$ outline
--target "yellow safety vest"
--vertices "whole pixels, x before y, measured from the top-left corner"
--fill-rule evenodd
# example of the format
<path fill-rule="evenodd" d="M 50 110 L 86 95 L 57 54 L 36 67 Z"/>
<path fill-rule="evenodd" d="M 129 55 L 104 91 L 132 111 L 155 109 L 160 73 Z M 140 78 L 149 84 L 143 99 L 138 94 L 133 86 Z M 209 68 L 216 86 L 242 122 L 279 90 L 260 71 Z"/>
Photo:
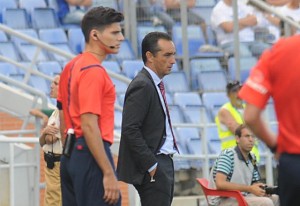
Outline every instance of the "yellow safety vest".
<path fill-rule="evenodd" d="M 221 125 L 218 115 L 216 115 L 215 120 L 217 126 L 218 132 L 219 137 L 221 141 L 221 149 L 223 150 L 228 148 L 235 147 L 236 145 L 235 135 L 226 127 L 225 129 L 225 127 Z M 241 114 L 234 108 L 230 102 L 229 102 L 225 104 L 221 107 L 227 109 L 234 118 L 237 123 L 239 124 L 243 124 L 245 122 L 244 121 Z M 259 162 L 260 158 L 259 152 L 257 147 L 257 143 L 256 141 L 255 145 L 252 150 L 256 157 L 258 162 Z M 242 106 L 245 107 L 245 105 Z"/>

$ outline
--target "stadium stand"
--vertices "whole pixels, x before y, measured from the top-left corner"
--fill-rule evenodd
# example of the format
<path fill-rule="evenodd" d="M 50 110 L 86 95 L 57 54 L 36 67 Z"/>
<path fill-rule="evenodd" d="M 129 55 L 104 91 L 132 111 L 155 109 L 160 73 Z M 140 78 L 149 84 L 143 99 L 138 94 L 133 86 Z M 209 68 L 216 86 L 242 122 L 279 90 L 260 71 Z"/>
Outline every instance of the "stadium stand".
<path fill-rule="evenodd" d="M 18 7 L 17 2 L 14 0 L 1 0 L 0 3 L 0 9 L 1 7 L 0 12 L 0 20 L 1 24 L 3 22 L 2 17 L 2 13 L 4 9 L 13 8 L 14 8 L 14 9 Z"/>
<path fill-rule="evenodd" d="M 221 150 L 221 145 L 214 122 L 214 118 L 220 106 L 228 101 L 224 88 L 226 87 L 227 79 L 235 79 L 235 66 L 234 57 L 229 58 L 228 62 L 221 62 L 222 53 L 215 54 L 207 52 L 207 55 L 199 53 L 199 48 L 205 44 L 204 36 L 199 26 L 189 25 L 187 31 L 190 56 L 195 58 L 189 58 L 190 70 L 188 77 L 182 62 L 182 37 L 181 24 L 179 21 L 173 29 L 173 39 L 177 49 L 177 64 L 173 65 L 172 73 L 164 78 L 166 89 L 166 96 L 173 125 L 180 124 L 174 127 L 176 133 L 180 155 L 204 155 L 203 146 L 204 133 L 208 141 L 207 147 L 209 154 L 218 154 Z M 0 21 L 17 31 L 57 47 L 71 54 L 78 54 L 84 50 L 84 40 L 80 27 L 69 27 L 58 22 L 55 0 L 0 0 Z M 154 26 L 148 22 L 139 21 L 134 29 L 137 39 L 133 39 L 128 35 L 122 45 L 118 54 L 109 56 L 102 64 L 106 69 L 122 75 L 131 79 L 142 69 L 143 63 L 140 57 L 140 47 L 142 40 L 146 34 L 152 31 L 166 31 L 164 27 L 160 25 Z M 0 30 L 0 54 L 28 67 L 35 56 L 38 48 L 37 46 L 14 36 L 9 36 Z M 0 73 L 20 82 L 24 82 L 29 74 L 28 85 L 43 92 L 48 96 L 50 81 L 37 75 L 30 74 L 12 64 L 0 61 Z M 34 63 L 33 68 L 51 77 L 61 72 L 68 59 L 64 57 L 42 49 Z M 207 22 L 208 44 L 218 47 L 215 36 L 210 26 L 210 13 L 217 0 L 196 0 L 196 7 L 192 9 L 200 12 Z M 187 178 L 191 178 L 191 170 L 203 171 L 203 160 L 191 161 L 174 156 L 174 164 L 176 172 L 186 171 Z M 247 49 L 241 51 L 243 55 L 241 59 L 241 80 L 245 81 L 251 68 L 258 61 Z M 117 105 L 123 107 L 124 97 L 128 84 L 116 78 L 112 78 L 117 94 Z M 115 109 L 115 131 L 121 132 L 122 111 Z M 95 3 L 120 9 L 117 0 L 95 0 Z M 274 106 L 271 101 L 266 111 L 266 118 L 271 121 L 276 121 L 276 116 L 274 112 Z M 205 125 L 205 131 L 202 127 L 181 127 L 190 123 L 196 125 Z M 180 181 L 176 185 L 183 190 L 186 180 Z M 271 129 L 277 133 L 277 124 L 271 124 Z M 259 150 L 266 150 L 265 145 L 260 142 Z M 133 49 L 133 41 L 137 42 L 138 49 Z M 48 99 L 49 103 L 55 106 L 55 100 Z M 182 195 L 180 190 L 176 195 Z"/>
<path fill-rule="evenodd" d="M 212 70 L 208 71 L 200 71 L 197 77 L 199 88 L 201 92 L 218 92 L 223 91 L 224 93 L 227 83 L 227 78 L 225 72 L 221 70 Z M 218 82 L 217 84 L 215 83 Z"/>
<path fill-rule="evenodd" d="M 34 59 L 35 57 L 35 55 L 37 55 L 36 59 L 36 61 L 48 61 L 49 59 L 48 55 L 47 54 L 44 50 L 42 50 L 37 54 L 38 51 L 37 52 L 38 47 L 30 43 L 29 42 L 16 37 L 12 37 L 11 39 L 14 43 L 18 49 L 22 60 L 25 61 L 30 61 Z M 37 39 L 38 39 L 38 35 L 35 29 L 25 29 L 23 30 L 18 30 L 19 32 L 34 38 Z"/>
<path fill-rule="evenodd" d="M 69 28 L 67 32 L 68 36 L 68 41 L 69 45 L 72 50 L 74 54 L 78 54 L 82 52 L 84 48 L 82 48 L 82 42 L 84 41 L 84 37 L 80 28 Z"/>
<path fill-rule="evenodd" d="M 65 32 L 62 28 L 54 28 L 52 29 L 39 29 L 39 34 L 40 40 L 41 40 L 53 45 L 62 50 L 69 53 L 73 53 L 70 47 L 69 48 L 68 40 L 67 36 Z M 49 53 L 51 60 L 61 61 L 61 62 L 66 60 L 67 59 L 59 55 L 51 53 Z"/>
<path fill-rule="evenodd" d="M 122 63 L 122 70 L 127 77 L 131 79 L 133 79 L 136 75 L 143 67 L 144 64 L 143 64 L 142 60 L 124 60 Z"/>
<path fill-rule="evenodd" d="M 244 82 L 249 75 L 249 73 L 252 67 L 257 63 L 257 58 L 255 57 L 252 56 L 248 57 L 241 57 L 240 60 L 240 75 L 241 82 Z M 234 57 L 230 57 L 228 61 L 228 74 L 229 78 L 233 80 L 236 79 L 236 75 L 235 72 L 236 71 L 235 66 L 235 61 Z"/>
<path fill-rule="evenodd" d="M 43 62 L 39 62 L 37 65 L 39 71 L 50 76 L 54 76 L 61 73 L 62 69 L 61 65 L 56 61 L 41 61 Z"/>
<path fill-rule="evenodd" d="M 3 20 L 3 23 L 10 27 L 14 29 L 27 29 L 31 27 L 29 17 L 27 13 L 26 9 L 18 8 L 6 8 L 4 9 L 3 10 L 2 16 Z"/>
<path fill-rule="evenodd" d="M 34 28 L 37 29 L 51 29 L 58 28 L 59 26 L 59 22 L 55 12 L 54 9 L 50 8 L 34 8 L 32 12 L 32 23 Z"/>

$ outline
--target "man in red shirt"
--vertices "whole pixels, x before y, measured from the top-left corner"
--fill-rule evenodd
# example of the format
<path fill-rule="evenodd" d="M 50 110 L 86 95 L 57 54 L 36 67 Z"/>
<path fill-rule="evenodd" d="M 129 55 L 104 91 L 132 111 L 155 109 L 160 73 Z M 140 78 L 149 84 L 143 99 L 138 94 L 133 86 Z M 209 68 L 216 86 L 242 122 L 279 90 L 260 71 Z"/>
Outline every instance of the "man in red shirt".
<path fill-rule="evenodd" d="M 298 126 L 300 118 L 300 98 L 299 94 L 300 88 L 300 71 L 299 67 L 300 63 L 300 54 L 299 50 L 300 40 L 300 36 L 299 35 L 280 40 L 269 50 L 262 55 L 258 63 L 251 72 L 250 76 L 239 93 L 240 97 L 247 102 L 244 114 L 244 119 L 254 133 L 264 141 L 271 151 L 276 152 L 280 155 L 279 160 L 279 174 L 278 178 L 280 201 L 280 206 L 293 206 L 300 205 L 300 140 L 300 127 Z M 278 136 L 272 133 L 263 120 L 261 114 L 270 97 L 273 98 L 279 126 Z"/>
<path fill-rule="evenodd" d="M 113 161 L 109 146 L 113 143 L 114 117 L 114 104 L 116 96 L 114 85 L 111 80 L 106 71 L 101 64 L 108 54 L 114 54 L 119 51 L 120 45 L 124 38 L 122 34 L 120 22 L 123 21 L 123 15 L 119 12 L 107 7 L 95 7 L 85 14 L 81 24 L 86 44 L 85 51 L 70 61 L 66 66 L 61 75 L 60 87 L 58 101 L 63 111 L 64 123 L 63 127 L 66 129 L 73 128 L 75 132 L 76 141 L 71 153 L 71 157 L 63 156 L 61 160 L 61 177 L 63 205 L 72 206 L 92 206 L 120 205 L 120 192 L 117 179 L 115 174 Z"/>

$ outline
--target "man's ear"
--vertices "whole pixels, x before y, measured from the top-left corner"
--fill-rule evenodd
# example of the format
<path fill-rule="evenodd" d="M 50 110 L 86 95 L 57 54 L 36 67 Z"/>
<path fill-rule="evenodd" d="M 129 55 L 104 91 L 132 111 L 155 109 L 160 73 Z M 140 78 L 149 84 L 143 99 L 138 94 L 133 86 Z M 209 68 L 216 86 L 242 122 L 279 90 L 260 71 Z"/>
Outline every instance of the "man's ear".
<path fill-rule="evenodd" d="M 235 134 L 236 143 L 238 144 L 240 140 L 240 137 L 236 135 Z"/>
<path fill-rule="evenodd" d="M 152 53 L 149 51 L 146 52 L 147 61 L 149 62 L 153 62 L 153 57 L 154 57 Z"/>

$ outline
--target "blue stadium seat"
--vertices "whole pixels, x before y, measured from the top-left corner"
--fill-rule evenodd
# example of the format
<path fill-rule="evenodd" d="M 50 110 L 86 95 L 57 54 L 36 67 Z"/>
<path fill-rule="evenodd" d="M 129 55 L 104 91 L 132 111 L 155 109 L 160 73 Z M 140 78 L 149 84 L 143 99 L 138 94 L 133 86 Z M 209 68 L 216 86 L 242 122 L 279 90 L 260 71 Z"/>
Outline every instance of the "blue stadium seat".
<path fill-rule="evenodd" d="M 54 9 L 50 8 L 34 8 L 34 9 L 32 12 L 32 24 L 35 29 L 52 29 L 60 27 L 58 19 Z"/>
<path fill-rule="evenodd" d="M 206 127 L 206 136 L 208 141 L 211 141 L 220 140 L 218 134 L 218 129 L 216 125 L 212 126 Z"/>
<path fill-rule="evenodd" d="M 169 111 L 172 124 L 182 123 L 186 122 L 184 115 L 181 109 L 178 105 L 168 105 L 168 107 Z"/>
<path fill-rule="evenodd" d="M 133 79 L 139 71 L 143 69 L 144 64 L 142 60 L 124 60 L 122 63 L 121 68 L 122 66 L 122 70 L 128 78 Z"/>
<path fill-rule="evenodd" d="M 39 34 L 40 40 L 44 41 L 55 46 L 60 49 L 64 51 L 72 54 L 73 53 L 69 46 L 67 36 L 63 29 L 61 28 L 57 28 L 55 29 L 41 29 L 39 30 Z M 66 60 L 66 58 L 57 54 L 56 54 L 52 53 L 54 54 L 49 54 L 52 58 L 54 60 L 61 61 L 61 62 Z"/>
<path fill-rule="evenodd" d="M 121 107 L 122 106 L 124 105 L 125 93 L 120 93 L 116 96 L 118 96 L 117 101 L 118 99 L 118 103 Z"/>
<path fill-rule="evenodd" d="M 0 55 L 2 55 L 13 60 L 18 61 L 20 60 L 20 53 L 19 55 L 18 51 L 15 46 L 12 42 L 0 42 Z"/>
<path fill-rule="evenodd" d="M 205 39 L 202 31 L 199 25 L 188 25 L 187 28 L 188 42 L 189 52 L 190 56 L 191 56 L 196 53 L 197 53 L 200 47 L 201 46 L 205 44 Z M 183 55 L 182 44 L 182 29 L 180 25 L 174 25 L 172 31 L 172 38 L 176 48 L 176 55 L 180 57 Z"/>
<path fill-rule="evenodd" d="M 16 67 L 14 65 L 4 62 L 0 62 L 0 74 L 2 74 L 6 76 L 8 76 L 13 75 L 18 73 Z"/>
<path fill-rule="evenodd" d="M 174 104 L 173 95 L 170 93 L 167 92 L 165 93 L 166 97 L 167 104 L 171 104 L 170 105 Z"/>
<path fill-rule="evenodd" d="M 202 58 L 198 59 L 192 59 L 190 62 L 190 67 L 191 71 L 190 76 L 191 74 L 192 88 L 194 90 L 198 90 L 199 88 L 198 81 L 197 79 L 198 75 L 201 71 L 214 70 L 222 70 L 222 67 L 219 60 L 216 58 Z"/>
<path fill-rule="evenodd" d="M 121 129 L 122 125 L 122 112 L 118 110 L 115 110 L 114 113 L 115 114 L 114 123 L 115 128 Z"/>
<path fill-rule="evenodd" d="M 119 9 L 118 5 L 117 0 L 93 0 L 93 6 L 101 6 L 113 8 L 116 10 L 120 10 Z"/>
<path fill-rule="evenodd" d="M 213 113 L 212 111 L 214 107 L 223 105 L 224 104 L 229 101 L 229 100 L 226 93 L 224 92 L 207 92 L 202 94 L 202 99 L 203 103 L 208 109 L 213 117 L 214 117 Z"/>
<path fill-rule="evenodd" d="M 188 105 L 202 105 L 202 101 L 198 93 L 194 92 L 175 92 L 173 96 L 173 100 L 174 104 L 176 104 L 182 107 L 183 108 L 187 106 Z"/>
<path fill-rule="evenodd" d="M 147 25 L 149 26 L 143 25 L 144 26 L 139 25 L 138 27 L 137 25 L 137 39 L 139 55 L 141 55 L 141 44 L 143 39 L 146 35 L 147 34 L 154 31 L 167 32 L 165 28 L 162 26 L 153 26 Z"/>
<path fill-rule="evenodd" d="M 115 61 L 104 61 L 103 60 L 102 65 L 106 70 L 114 71 L 113 72 L 117 73 L 121 73 L 121 69 L 119 64 Z"/>
<path fill-rule="evenodd" d="M 219 155 L 222 149 L 221 148 L 221 141 L 219 140 L 213 140 L 209 142 L 209 144 L 210 150 L 212 154 L 216 154 Z"/>
<path fill-rule="evenodd" d="M 226 75 L 225 75 L 224 71 L 220 70 L 212 70 L 210 71 L 201 71 L 198 75 L 198 83 L 199 87 L 202 92 L 217 92 L 224 91 L 225 93 L 225 90 L 227 83 Z"/>
<path fill-rule="evenodd" d="M 21 57 L 23 61 L 31 61 L 35 58 L 34 57 L 36 54 L 38 47 L 24 40 L 17 37 L 12 37 L 12 40 L 15 44 L 19 50 L 20 52 Z M 20 32 L 33 38 L 38 39 L 38 35 L 36 31 L 33 29 L 25 29 L 21 30 L 17 30 Z M 41 50 L 37 58 L 37 61 L 45 61 L 49 60 L 49 58 L 44 50 Z"/>
<path fill-rule="evenodd" d="M 174 170 L 177 171 L 182 170 L 186 170 L 191 168 L 190 163 L 190 161 L 185 159 L 180 159 L 175 157 L 173 158 L 174 166 Z M 188 152 L 186 148 L 179 142 L 177 142 L 177 147 L 180 153 L 180 155 L 188 155 Z"/>
<path fill-rule="evenodd" d="M 124 93 L 126 92 L 128 85 L 124 82 L 115 78 L 111 78 L 115 86 L 116 92 L 117 94 Z"/>
<path fill-rule="evenodd" d="M 54 76 L 61 73 L 62 69 L 61 65 L 56 61 L 42 61 L 44 62 L 39 62 L 37 65 L 38 70 L 43 73 L 53 77 Z"/>
<path fill-rule="evenodd" d="M 39 32 L 38 31 L 41 40 L 46 42 L 50 44 L 63 44 L 68 43 L 68 39 L 66 34 L 64 30 L 61 28 L 57 28 L 55 29 L 40 29 Z"/>
<path fill-rule="evenodd" d="M 46 2 L 44 1 L 46 0 L 18 0 L 19 2 L 19 7 L 22 8 L 26 9 L 29 13 L 33 13 L 31 12 L 36 8 L 46 8 L 47 6 Z M 45 16 L 44 18 L 46 18 Z"/>
<path fill-rule="evenodd" d="M 180 143 L 185 146 L 189 153 L 190 154 L 194 154 L 196 153 L 191 153 L 191 151 L 189 151 L 189 146 L 190 148 L 189 141 L 191 139 L 200 139 L 200 135 L 198 129 L 193 127 L 177 127 L 176 130 L 177 137 L 176 139 L 178 143 Z M 201 148 L 199 148 L 199 151 L 201 151 Z"/>
<path fill-rule="evenodd" d="M 181 139 L 185 139 L 186 142 L 187 140 L 187 150 L 189 154 L 196 155 L 201 155 L 203 154 L 202 143 L 199 132 L 197 128 L 178 128 L 177 131 L 178 137 Z M 191 160 L 190 163 L 192 168 L 200 169 L 202 166 L 202 160 Z"/>
<path fill-rule="evenodd" d="M 14 0 L 1 0 L 0 3 L 0 23 L 3 22 L 2 19 L 2 13 L 4 8 L 17 8 L 17 2 Z"/>
<path fill-rule="evenodd" d="M 73 52 L 73 53 L 78 54 L 82 52 L 84 48 L 82 48 L 82 42 L 84 38 L 84 36 L 82 32 L 81 28 L 69 28 L 68 31 L 68 35 L 69 45 Z"/>
<path fill-rule="evenodd" d="M 48 95 L 49 97 L 50 92 L 49 83 L 47 83 L 47 81 L 43 78 L 35 75 L 31 75 L 29 81 L 29 85 L 36 89 L 41 91 L 45 93 L 47 97 Z"/>
<path fill-rule="evenodd" d="M 206 107 L 202 105 L 187 105 L 184 109 L 183 107 L 183 112 L 187 121 L 187 122 L 197 124 L 212 123 L 213 121 L 213 119 L 210 113 Z"/>
<path fill-rule="evenodd" d="M 30 27 L 29 18 L 29 17 L 25 9 L 9 8 L 5 8 L 3 11 L 3 23 L 8 26 L 14 29 L 27 29 Z"/>
<path fill-rule="evenodd" d="M 6 33 L 4 31 L 0 30 L 0 42 L 8 42 L 8 39 Z"/>
<path fill-rule="evenodd" d="M 212 93 L 203 93 L 202 96 L 202 100 L 204 105 L 209 106 L 218 105 L 222 105 L 229 101 L 229 100 L 226 93 L 224 92 L 216 92 Z"/>
<path fill-rule="evenodd" d="M 189 85 L 185 74 L 184 72 L 173 72 L 163 78 L 164 84 L 167 92 L 173 93 L 176 92 L 186 92 L 190 91 Z"/>
<path fill-rule="evenodd" d="M 241 76 L 240 78 L 241 82 L 243 82 L 248 78 L 250 70 L 252 69 L 252 67 L 256 65 L 257 61 L 256 57 L 241 57 L 240 60 L 240 72 Z M 228 61 L 228 75 L 230 79 L 235 80 L 236 78 L 235 72 L 236 68 L 235 65 L 235 61 L 234 57 L 230 57 Z"/>
<path fill-rule="evenodd" d="M 117 54 L 112 55 L 112 58 L 114 58 L 121 64 L 123 60 L 132 60 L 137 59 L 137 57 L 134 52 L 131 44 L 129 40 L 127 39 L 125 39 L 121 44 L 119 51 Z"/>

